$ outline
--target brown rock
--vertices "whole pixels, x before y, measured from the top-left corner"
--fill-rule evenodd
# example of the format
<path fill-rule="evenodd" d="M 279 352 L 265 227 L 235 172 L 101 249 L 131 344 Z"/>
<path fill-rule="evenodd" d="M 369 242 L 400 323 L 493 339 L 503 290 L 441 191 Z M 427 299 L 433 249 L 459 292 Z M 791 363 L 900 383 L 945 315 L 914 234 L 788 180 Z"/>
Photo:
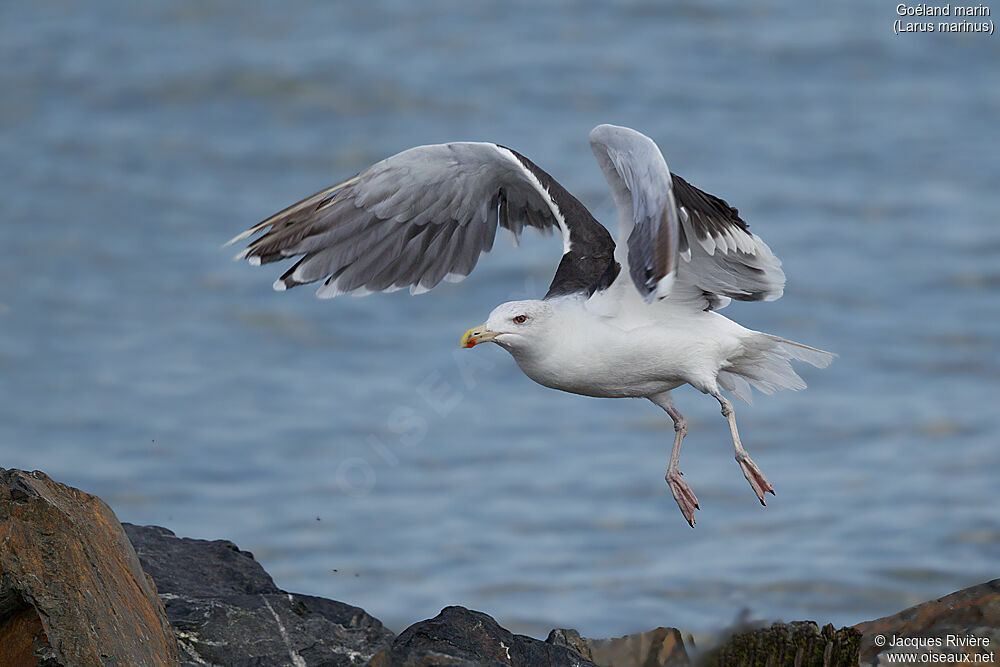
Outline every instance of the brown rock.
<path fill-rule="evenodd" d="M 55 482 L 42 473 L 0 469 L 0 664 L 5 665 L 175 665 L 179 663 L 177 644 L 151 579 L 142 571 L 137 556 L 113 512 L 101 499 Z"/>
<path fill-rule="evenodd" d="M 6 665 L 30 665 L 51 660 L 53 654 L 39 616 L 34 608 L 21 606 L 18 610 L 12 612 L 0 625 L 0 660 Z"/>
<path fill-rule="evenodd" d="M 611 639 L 594 639 L 581 637 L 577 631 L 562 629 L 553 630 L 545 640 L 549 643 L 564 646 L 577 652 L 602 667 L 683 667 L 691 664 L 680 632 L 674 628 L 659 627 L 654 630 Z"/>
<path fill-rule="evenodd" d="M 861 665 L 887 664 L 886 653 L 908 653 L 965 654 L 970 656 L 993 653 L 987 664 L 997 661 L 1000 650 L 1000 579 L 995 579 L 904 610 L 893 615 L 855 625 L 854 628 L 862 633 Z M 906 646 L 894 649 L 890 645 L 894 637 L 912 640 L 919 638 L 938 640 L 930 642 L 919 642 L 920 646 Z M 979 646 L 954 646 L 948 644 L 948 635 L 980 642 Z M 878 647 L 875 640 L 880 635 L 885 641 L 886 646 Z M 969 662 L 977 660 L 970 657 Z"/>

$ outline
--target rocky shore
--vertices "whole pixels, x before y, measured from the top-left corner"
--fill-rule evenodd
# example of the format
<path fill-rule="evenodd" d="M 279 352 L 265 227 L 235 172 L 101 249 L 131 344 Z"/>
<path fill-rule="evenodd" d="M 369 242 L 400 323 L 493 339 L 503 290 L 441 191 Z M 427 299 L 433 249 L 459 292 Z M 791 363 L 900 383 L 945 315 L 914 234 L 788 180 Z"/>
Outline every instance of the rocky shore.
<path fill-rule="evenodd" d="M 591 639 L 569 629 L 554 629 L 545 641 L 511 633 L 486 614 L 460 607 L 446 607 L 436 617 L 413 624 L 397 636 L 360 608 L 332 600 L 281 591 L 252 555 L 230 542 L 179 538 L 166 528 L 120 524 L 109 507 L 98 498 L 50 480 L 44 473 L 0 469 L 0 665 L 332 665 L 543 665 L 547 666 L 776 665 L 889 665 L 888 652 L 904 653 L 914 647 L 880 645 L 878 637 L 930 638 L 917 651 L 941 654 L 934 662 L 954 662 L 964 655 L 989 654 L 1000 642 L 1000 580 L 995 580 L 903 611 L 892 616 L 840 629 L 807 621 L 743 629 L 712 647 L 696 647 L 675 628 L 660 628 L 620 638 Z M 954 646 L 946 641 L 949 636 L 977 637 L 977 645 Z"/>

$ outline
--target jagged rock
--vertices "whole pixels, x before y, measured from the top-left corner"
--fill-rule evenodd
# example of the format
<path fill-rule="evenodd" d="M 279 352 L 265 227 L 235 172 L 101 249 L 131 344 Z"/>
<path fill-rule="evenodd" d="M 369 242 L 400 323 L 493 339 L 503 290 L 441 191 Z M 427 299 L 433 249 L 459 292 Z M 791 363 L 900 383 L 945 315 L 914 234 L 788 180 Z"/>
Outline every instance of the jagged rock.
<path fill-rule="evenodd" d="M 152 580 L 142 571 L 138 557 L 111 509 L 101 499 L 53 481 L 43 473 L 0 469 L 0 665 L 105 665 L 110 664 L 177 665 L 179 657 L 177 644 Z"/>
<path fill-rule="evenodd" d="M 981 654 L 994 653 L 994 658 L 986 663 L 993 663 L 1000 648 L 1000 579 L 995 579 L 904 610 L 896 614 L 852 626 L 863 634 L 861 660 L 863 665 L 880 665 L 889 664 L 886 654 L 894 653 Z M 894 637 L 906 639 L 929 638 L 939 640 L 941 646 L 931 645 L 890 647 Z M 979 646 L 955 646 L 948 643 L 948 635 L 970 642 L 977 641 Z M 880 635 L 887 644 L 879 648 L 875 640 Z M 947 660 L 934 661 L 942 663 Z"/>
<path fill-rule="evenodd" d="M 185 664 L 264 665 L 365 665 L 375 653 L 392 645 L 393 634 L 363 610 L 343 603 L 316 597 L 288 593 L 280 590 L 251 554 L 224 540 L 209 541 L 177 537 L 165 528 L 123 524 L 144 568 L 153 578 L 165 603 L 167 616 L 176 630 Z"/>
<path fill-rule="evenodd" d="M 573 629 L 553 629 L 549 634 L 545 641 L 548 643 L 568 648 L 593 661 L 593 658 L 589 644 L 589 639 L 583 638 L 577 630 Z"/>
<path fill-rule="evenodd" d="M 815 622 L 808 621 L 786 623 L 774 623 L 769 627 L 736 634 L 706 654 L 698 663 L 706 667 L 756 667 L 806 666 L 815 667 L 857 667 L 862 635 L 853 628 L 846 627 L 838 630 L 829 624 L 820 629 Z"/>
<path fill-rule="evenodd" d="M 667 627 L 614 639 L 587 639 L 572 630 L 553 630 L 546 642 L 509 632 L 488 615 L 459 607 L 446 607 L 437 617 L 416 623 L 396 637 L 362 609 L 335 601 L 283 592 L 252 556 L 230 542 L 181 539 L 165 528 L 122 525 L 101 499 L 52 481 L 43 473 L 0 469 L 0 665 L 172 665 L 176 664 L 269 665 L 372 665 L 380 667 L 440 665 L 583 666 L 649 667 L 691 664 L 679 631 Z M 805 621 L 740 632 L 698 658 L 698 665 L 799 665 L 848 666 L 888 664 L 887 653 L 940 654 L 928 662 L 952 662 L 967 655 L 969 662 L 994 660 L 1000 637 L 1000 583 L 1000 578 L 908 609 L 894 615 L 839 630 Z M 892 649 L 894 638 L 923 639 L 922 643 Z"/>
<path fill-rule="evenodd" d="M 422 667 L 434 665 L 450 665 L 469 667 L 481 665 L 527 667 L 585 667 L 595 664 L 571 649 L 521 635 L 515 635 L 503 628 L 491 617 L 486 614 L 456 606 L 444 608 L 435 618 L 419 622 L 406 629 L 397 637 L 390 650 L 375 656 L 371 663 L 373 667 Z"/>
<path fill-rule="evenodd" d="M 616 638 L 604 639 L 583 638 L 576 630 L 566 629 L 558 629 L 551 631 L 545 642 L 570 648 L 602 667 L 683 667 L 691 664 L 680 632 L 676 629 L 660 627 L 654 630 Z"/>

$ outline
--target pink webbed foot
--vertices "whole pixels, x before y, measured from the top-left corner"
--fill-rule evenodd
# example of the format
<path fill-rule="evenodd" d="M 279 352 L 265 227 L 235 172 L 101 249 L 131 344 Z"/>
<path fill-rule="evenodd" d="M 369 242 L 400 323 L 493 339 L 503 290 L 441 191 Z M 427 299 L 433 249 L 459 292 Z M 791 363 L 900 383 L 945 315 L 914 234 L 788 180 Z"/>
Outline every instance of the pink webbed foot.
<path fill-rule="evenodd" d="M 682 514 L 692 528 L 696 522 L 694 515 L 694 510 L 699 509 L 699 504 L 697 498 L 688 483 L 683 479 L 682 474 L 679 470 L 668 470 L 665 480 L 668 484 L 672 494 Z"/>
<path fill-rule="evenodd" d="M 743 473 L 762 505 L 766 505 L 765 500 L 765 493 L 768 492 L 775 496 L 774 488 L 759 468 L 745 452 L 741 454 L 737 454 L 736 459 L 742 469 Z"/>

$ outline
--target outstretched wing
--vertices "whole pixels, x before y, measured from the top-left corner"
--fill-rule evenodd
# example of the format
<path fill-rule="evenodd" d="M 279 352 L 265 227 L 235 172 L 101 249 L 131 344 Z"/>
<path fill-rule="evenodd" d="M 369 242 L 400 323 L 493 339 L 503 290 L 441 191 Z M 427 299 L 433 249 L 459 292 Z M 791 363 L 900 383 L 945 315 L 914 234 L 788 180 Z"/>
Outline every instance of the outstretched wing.
<path fill-rule="evenodd" d="M 525 226 L 562 233 L 565 256 L 602 243 L 610 257 L 615 244 L 605 229 L 592 219 L 581 219 L 574 207 L 583 206 L 540 168 L 510 149 L 491 143 L 456 142 L 412 148 L 373 165 L 356 176 L 321 191 L 264 220 L 228 243 L 258 235 L 239 256 L 257 264 L 303 256 L 273 284 L 277 290 L 323 280 L 316 294 L 324 299 L 346 294 L 360 295 L 409 287 L 412 293 L 426 292 L 443 280 L 460 281 L 472 271 L 482 253 L 491 250 L 498 225 L 512 231 L 517 239 Z"/>
<path fill-rule="evenodd" d="M 674 294 L 674 298 L 692 300 L 705 309 L 723 307 L 732 299 L 749 301 L 777 299 L 781 296 L 785 279 L 778 260 L 764 242 L 750 231 L 735 209 L 723 200 L 702 191 L 670 172 L 656 144 L 646 136 L 628 128 L 601 124 L 590 133 L 592 148 L 613 192 L 619 216 L 619 261 L 627 261 L 630 274 L 638 290 L 648 302 Z"/>

